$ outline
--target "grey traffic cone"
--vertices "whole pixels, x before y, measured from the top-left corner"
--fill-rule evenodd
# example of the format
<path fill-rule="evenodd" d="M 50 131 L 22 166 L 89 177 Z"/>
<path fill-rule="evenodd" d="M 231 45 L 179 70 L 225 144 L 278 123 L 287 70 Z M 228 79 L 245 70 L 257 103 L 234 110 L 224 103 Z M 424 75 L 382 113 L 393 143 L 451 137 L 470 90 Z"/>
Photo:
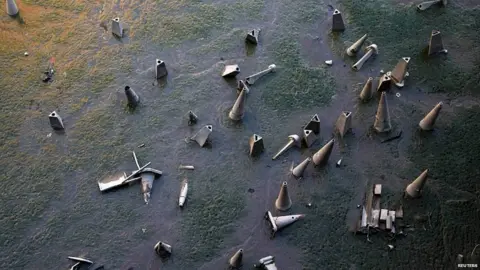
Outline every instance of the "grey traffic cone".
<path fill-rule="evenodd" d="M 295 134 L 288 136 L 289 141 L 282 149 L 281 148 L 273 158 L 272 156 L 272 160 L 274 160 L 279 156 L 285 152 L 289 149 L 294 146 L 300 147 L 301 145 L 301 140 L 299 136 Z"/>
<path fill-rule="evenodd" d="M 351 129 L 351 118 L 352 112 L 347 111 L 343 111 L 337 120 L 335 126 L 336 130 L 338 131 L 340 136 L 343 138 L 346 133 Z"/>
<path fill-rule="evenodd" d="M 364 102 L 368 102 L 373 96 L 373 78 L 371 77 L 369 77 L 362 90 L 360 94 L 360 99 Z"/>
<path fill-rule="evenodd" d="M 391 124 L 389 112 L 388 104 L 385 92 L 382 92 L 380 100 L 378 106 L 375 118 L 374 127 L 374 129 L 378 132 L 382 133 L 383 132 L 388 132 L 392 129 Z"/>
<path fill-rule="evenodd" d="M 118 37 L 121 38 L 123 37 L 123 29 L 122 22 L 121 24 L 119 17 L 112 19 L 112 34 L 113 34 Z"/>
<path fill-rule="evenodd" d="M 313 131 L 312 130 L 308 130 L 304 129 L 303 132 L 303 136 L 302 141 L 304 145 L 308 148 L 316 141 L 317 137 Z"/>
<path fill-rule="evenodd" d="M 356 71 L 359 71 L 366 61 L 374 54 L 378 54 L 378 47 L 376 44 L 372 44 L 365 48 L 366 53 L 351 67 Z"/>
<path fill-rule="evenodd" d="M 151 192 L 151 191 L 153 187 L 153 183 L 156 176 L 155 173 L 151 172 L 143 172 L 140 174 L 141 178 L 141 188 L 143 195 L 145 204 L 148 204 L 150 200 Z"/>
<path fill-rule="evenodd" d="M 429 1 L 423 2 L 418 5 L 417 4 L 417 9 L 421 11 L 423 11 L 431 7 L 432 6 L 437 4 L 445 6 L 447 4 L 447 0 L 432 0 L 434 1 Z"/>
<path fill-rule="evenodd" d="M 403 87 L 404 85 L 404 80 L 406 76 L 407 72 L 407 67 L 409 62 L 411 58 L 409 57 L 402 57 L 399 61 L 395 67 L 391 72 L 391 78 L 395 84 L 399 87 Z"/>
<path fill-rule="evenodd" d="M 189 110 L 187 114 L 188 120 L 188 125 L 190 126 L 196 124 L 198 120 L 198 116 L 190 110 L 190 112 Z"/>
<path fill-rule="evenodd" d="M 155 245 L 154 249 L 157 254 L 158 255 L 163 258 L 170 256 L 172 252 L 172 247 L 169 245 L 165 243 L 160 241 Z"/>
<path fill-rule="evenodd" d="M 267 211 L 265 215 L 265 219 L 268 221 L 272 231 L 272 235 L 273 237 L 275 233 L 281 229 L 286 227 L 301 219 L 302 219 L 306 216 L 303 214 L 292 215 L 282 216 L 278 216 L 274 217 L 270 211 Z"/>
<path fill-rule="evenodd" d="M 428 169 L 427 169 L 421 173 L 412 183 L 408 185 L 405 191 L 407 195 L 413 198 L 415 198 L 419 197 L 427 179 L 428 173 Z"/>
<path fill-rule="evenodd" d="M 51 127 L 55 130 L 64 130 L 64 125 L 62 119 L 55 110 L 49 116 L 49 120 Z"/>
<path fill-rule="evenodd" d="M 419 122 L 419 125 L 422 130 L 428 131 L 433 129 L 435 122 L 438 117 L 442 107 L 443 103 L 444 102 L 440 102 Z"/>
<path fill-rule="evenodd" d="M 236 65 L 226 65 L 222 73 L 222 77 L 233 77 L 240 73 L 240 69 L 238 65 L 234 64 Z"/>
<path fill-rule="evenodd" d="M 379 92 L 388 91 L 391 87 L 391 77 L 388 75 L 391 73 L 388 73 L 379 78 L 379 84 L 378 82 L 377 92 Z"/>
<path fill-rule="evenodd" d="M 230 268 L 237 269 L 241 267 L 242 266 L 243 250 L 244 249 L 240 249 L 230 258 L 229 263 Z"/>
<path fill-rule="evenodd" d="M 254 29 L 247 33 L 246 40 L 247 41 L 253 44 L 257 45 L 259 40 L 259 37 L 260 29 Z"/>
<path fill-rule="evenodd" d="M 310 157 L 308 157 L 302 162 L 300 164 L 293 168 L 293 162 L 292 165 L 291 172 L 293 176 L 298 177 L 296 178 L 303 176 L 303 174 L 306 169 L 312 160 Z"/>
<path fill-rule="evenodd" d="M 346 51 L 347 55 L 351 56 L 355 56 L 357 53 L 359 51 L 366 40 L 368 36 L 366 33 L 364 36 L 363 36 L 353 44 L 349 47 L 348 47 Z"/>
<path fill-rule="evenodd" d="M 6 3 L 6 11 L 9 16 L 14 16 L 18 14 L 19 12 L 19 10 L 16 4 L 15 0 L 7 0 Z"/>
<path fill-rule="evenodd" d="M 318 114 L 315 114 L 307 124 L 304 128 L 306 130 L 312 130 L 317 136 L 320 132 L 320 120 Z"/>
<path fill-rule="evenodd" d="M 247 85 L 243 80 L 239 80 L 237 86 L 237 90 L 240 91 L 245 90 L 247 95 L 248 93 L 249 95 L 249 89 Z"/>
<path fill-rule="evenodd" d="M 286 211 L 291 208 L 292 202 L 289 196 L 287 188 L 287 182 L 283 182 L 278 196 L 275 202 L 275 207 L 280 211 Z"/>
<path fill-rule="evenodd" d="M 429 43 L 428 55 L 430 56 L 439 53 L 446 53 L 448 52 L 444 47 L 441 34 L 440 31 L 436 30 L 432 30 Z"/>
<path fill-rule="evenodd" d="M 333 149 L 335 140 L 333 139 L 332 139 L 328 142 L 313 155 L 312 159 L 315 166 L 322 166 L 326 165 Z"/>
<path fill-rule="evenodd" d="M 156 79 L 159 79 L 169 74 L 168 73 L 166 66 L 166 63 L 163 61 L 159 59 L 156 59 L 155 66 L 155 71 Z"/>
<path fill-rule="evenodd" d="M 254 134 L 250 137 L 249 142 L 249 148 L 250 156 L 257 156 L 264 151 L 264 149 L 263 138 L 260 136 L 256 134 Z"/>
<path fill-rule="evenodd" d="M 237 98 L 235 103 L 230 112 L 229 113 L 229 117 L 231 120 L 238 121 L 242 120 L 242 119 L 244 115 L 246 98 L 246 91 L 244 90 L 242 90 Z"/>
<path fill-rule="evenodd" d="M 140 98 L 139 97 L 131 87 L 127 86 L 125 86 L 125 92 L 127 99 L 127 105 L 132 108 L 136 108 L 139 102 L 140 102 Z"/>
<path fill-rule="evenodd" d="M 335 9 L 333 13 L 332 20 L 332 32 L 340 32 L 345 30 L 345 27 L 343 19 L 341 13 L 338 9 Z"/>
<path fill-rule="evenodd" d="M 192 137 L 190 139 L 195 141 L 200 145 L 198 146 L 203 147 L 206 143 L 208 140 L 209 136 L 213 130 L 213 129 L 212 125 L 207 125 L 203 127 Z"/>

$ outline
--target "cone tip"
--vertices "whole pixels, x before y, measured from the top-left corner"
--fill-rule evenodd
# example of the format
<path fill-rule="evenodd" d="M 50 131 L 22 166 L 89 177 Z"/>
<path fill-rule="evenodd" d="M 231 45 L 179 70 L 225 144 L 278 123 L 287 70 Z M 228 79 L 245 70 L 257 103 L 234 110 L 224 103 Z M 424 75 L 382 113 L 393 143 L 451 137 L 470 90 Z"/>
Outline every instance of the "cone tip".
<path fill-rule="evenodd" d="M 287 186 L 287 182 L 285 180 L 282 184 L 282 186 L 286 187 Z"/>

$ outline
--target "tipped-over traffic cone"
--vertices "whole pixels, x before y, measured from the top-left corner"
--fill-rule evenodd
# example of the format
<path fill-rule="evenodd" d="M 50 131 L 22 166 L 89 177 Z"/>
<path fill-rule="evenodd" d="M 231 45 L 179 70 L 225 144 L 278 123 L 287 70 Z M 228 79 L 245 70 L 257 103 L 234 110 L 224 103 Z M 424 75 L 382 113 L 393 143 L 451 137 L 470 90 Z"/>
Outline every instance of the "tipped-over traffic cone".
<path fill-rule="evenodd" d="M 380 100 L 378 106 L 375 118 L 374 127 L 374 129 L 378 132 L 382 133 L 383 132 L 388 132 L 392 129 L 391 124 L 388 106 L 388 104 L 385 92 L 382 92 Z"/>
<path fill-rule="evenodd" d="M 259 40 L 259 37 L 260 29 L 254 29 L 247 33 L 246 40 L 247 41 L 253 44 L 257 45 Z"/>
<path fill-rule="evenodd" d="M 378 54 L 378 47 L 376 44 L 372 44 L 365 48 L 366 53 L 351 67 L 356 71 L 359 71 L 366 61 L 374 54 Z"/>
<path fill-rule="evenodd" d="M 49 119 L 51 127 L 55 130 L 62 130 L 64 129 L 64 125 L 62 119 L 55 110 L 49 115 Z"/>
<path fill-rule="evenodd" d="M 213 129 L 212 125 L 207 125 L 203 127 L 190 139 L 195 141 L 201 146 L 199 147 L 203 147 L 207 141 L 209 137 L 209 136 L 213 130 Z"/>
<path fill-rule="evenodd" d="M 161 257 L 164 258 L 170 256 L 172 252 L 172 247 L 169 245 L 161 241 L 157 243 L 154 248 L 156 253 Z"/>
<path fill-rule="evenodd" d="M 268 221 L 272 231 L 272 237 L 278 231 L 283 228 L 305 217 L 305 215 L 301 214 L 294 215 L 280 216 L 274 217 L 271 213 L 270 211 L 267 211 L 265 215 L 265 219 Z"/>
<path fill-rule="evenodd" d="M 272 160 L 274 160 L 279 156 L 285 152 L 293 146 L 301 147 L 301 140 L 299 136 L 295 134 L 288 136 L 289 142 L 273 157 L 272 156 Z"/>
<path fill-rule="evenodd" d="M 403 87 L 405 78 L 407 73 L 407 67 L 409 62 L 411 58 L 409 57 L 402 57 L 399 61 L 395 67 L 391 72 L 391 78 L 395 84 L 399 87 Z"/>
<path fill-rule="evenodd" d="M 140 102 L 140 98 L 139 97 L 131 87 L 127 86 L 125 86 L 125 92 L 127 99 L 127 105 L 132 108 L 136 108 L 139 102 Z"/>
<path fill-rule="evenodd" d="M 278 196 L 275 202 L 275 205 L 277 209 L 281 211 L 285 211 L 291 208 L 292 202 L 289 196 L 287 188 L 287 182 L 283 182 Z"/>
<path fill-rule="evenodd" d="M 260 136 L 256 134 L 253 134 L 250 138 L 249 140 L 250 156 L 257 156 L 264 151 L 264 149 L 263 138 Z"/>
<path fill-rule="evenodd" d="M 308 167 L 309 163 L 313 160 L 309 157 L 302 162 L 300 164 L 293 168 L 293 162 L 292 165 L 291 172 L 293 176 L 297 177 L 297 178 L 302 176 L 305 170 Z"/>
<path fill-rule="evenodd" d="M 240 249 L 230 258 L 229 263 L 230 267 L 235 269 L 240 267 L 242 266 L 243 250 L 244 249 Z"/>
<path fill-rule="evenodd" d="M 320 149 L 314 154 L 312 159 L 315 166 L 322 166 L 326 165 L 333 149 L 334 143 L 334 139 L 332 139 L 328 142 Z"/>
<path fill-rule="evenodd" d="M 435 122 L 438 117 L 443 104 L 443 102 L 439 102 L 420 122 L 419 121 L 419 125 L 422 130 L 428 131 L 433 129 Z"/>
<path fill-rule="evenodd" d="M 359 51 L 366 40 L 368 36 L 366 33 L 364 36 L 363 36 L 348 48 L 347 49 L 346 51 L 347 55 L 351 56 L 355 56 L 357 53 Z"/>
<path fill-rule="evenodd" d="M 343 19 L 340 11 L 336 9 L 335 9 L 333 13 L 332 20 L 332 32 L 344 31 L 345 29 L 345 27 Z"/>
<path fill-rule="evenodd" d="M 373 78 L 371 77 L 369 77 L 362 90 L 360 94 L 360 98 L 363 102 L 367 102 L 372 98 L 373 94 Z"/>
<path fill-rule="evenodd" d="M 235 65 L 226 65 L 222 73 L 222 77 L 233 77 L 240 73 L 240 69 L 238 65 L 234 64 Z"/>
<path fill-rule="evenodd" d="M 347 111 L 343 111 L 337 120 L 336 123 L 335 127 L 341 137 L 343 138 L 346 133 L 351 129 L 351 118 L 352 112 Z"/>
<path fill-rule="evenodd" d="M 244 115 L 246 98 L 246 93 L 245 89 L 243 90 L 242 90 L 236 100 L 234 105 L 229 113 L 229 118 L 235 121 L 238 121 L 242 119 Z"/>
<path fill-rule="evenodd" d="M 427 169 L 421 173 L 412 183 L 408 185 L 405 191 L 410 197 L 415 198 L 419 197 L 427 179 L 428 169 Z"/>
<path fill-rule="evenodd" d="M 181 189 L 179 197 L 179 206 L 182 207 L 184 206 L 187 196 L 188 192 L 188 179 L 186 178 L 182 181 L 181 185 Z"/>
<path fill-rule="evenodd" d="M 318 114 L 315 114 L 307 124 L 304 128 L 306 130 L 312 130 L 317 136 L 320 132 L 320 120 Z"/>

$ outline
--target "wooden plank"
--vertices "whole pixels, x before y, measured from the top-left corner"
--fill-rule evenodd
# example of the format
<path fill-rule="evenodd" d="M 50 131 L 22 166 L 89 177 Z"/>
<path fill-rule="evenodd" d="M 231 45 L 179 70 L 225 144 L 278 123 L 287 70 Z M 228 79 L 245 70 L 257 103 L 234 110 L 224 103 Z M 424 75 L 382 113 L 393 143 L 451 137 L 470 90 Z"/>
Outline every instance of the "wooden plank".
<path fill-rule="evenodd" d="M 381 211 L 377 209 L 372 211 L 373 221 L 373 226 L 376 228 L 380 227 L 379 226 L 380 212 Z"/>
<path fill-rule="evenodd" d="M 386 209 L 381 209 L 380 216 L 380 221 L 386 221 L 388 214 L 388 210 Z"/>
<path fill-rule="evenodd" d="M 374 189 L 374 195 L 378 195 L 379 196 L 381 195 L 382 185 L 380 184 L 375 184 Z"/>

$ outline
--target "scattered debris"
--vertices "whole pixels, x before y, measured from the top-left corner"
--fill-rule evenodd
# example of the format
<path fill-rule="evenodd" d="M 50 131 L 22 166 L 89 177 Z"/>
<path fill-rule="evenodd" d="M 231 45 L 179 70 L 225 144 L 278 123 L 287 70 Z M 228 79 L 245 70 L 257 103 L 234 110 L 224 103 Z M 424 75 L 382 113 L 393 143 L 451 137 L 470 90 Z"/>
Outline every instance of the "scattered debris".
<path fill-rule="evenodd" d="M 381 143 L 389 142 L 390 141 L 401 138 L 402 132 L 404 131 L 399 131 L 397 135 L 390 137 L 381 141 Z"/>
<path fill-rule="evenodd" d="M 298 177 L 297 178 L 302 176 L 305 170 L 308 166 L 312 160 L 310 157 L 307 157 L 306 159 L 293 169 L 293 161 L 292 163 L 291 172 L 294 177 Z"/>
<path fill-rule="evenodd" d="M 51 127 L 55 130 L 64 130 L 64 125 L 62 119 L 55 110 L 49 115 L 49 119 Z"/>
<path fill-rule="evenodd" d="M 274 259 L 274 256 L 268 256 L 260 259 L 258 264 L 254 264 L 254 267 L 257 268 L 261 268 L 267 270 L 277 270 Z"/>
<path fill-rule="evenodd" d="M 326 64 L 330 66 L 333 64 L 333 60 L 326 60 L 325 63 Z"/>
<path fill-rule="evenodd" d="M 180 164 L 179 169 L 191 170 L 194 170 L 194 166 L 190 165 L 181 165 Z"/>
<path fill-rule="evenodd" d="M 404 193 L 412 198 L 416 198 L 420 196 L 423 188 L 427 179 L 428 171 L 428 169 L 427 169 L 421 173 L 412 183 L 408 185 Z"/>
<path fill-rule="evenodd" d="M 372 44 L 365 48 L 366 53 L 362 56 L 362 58 L 355 63 L 352 67 L 355 71 L 359 71 L 365 62 L 374 54 L 378 54 L 378 48 L 376 44 Z"/>
<path fill-rule="evenodd" d="M 163 61 L 159 59 L 156 59 L 155 66 L 155 76 L 157 80 L 168 75 L 168 72 L 166 67 L 166 63 Z"/>
<path fill-rule="evenodd" d="M 243 250 L 244 249 L 240 249 L 230 258 L 229 262 L 229 266 L 234 269 L 240 268 L 242 266 Z"/>
<path fill-rule="evenodd" d="M 275 202 L 275 207 L 280 211 L 286 211 L 291 208 L 292 202 L 289 196 L 287 186 L 287 182 L 283 182 L 278 196 Z"/>
<path fill-rule="evenodd" d="M 348 131 L 351 130 L 351 120 L 352 112 L 348 111 L 342 111 L 341 115 L 339 117 L 336 122 L 335 127 L 335 128 L 339 135 L 343 138 Z"/>
<path fill-rule="evenodd" d="M 343 32 L 345 29 L 345 27 L 343 19 L 341 13 L 338 9 L 335 9 L 333 13 L 332 20 L 332 32 Z"/>
<path fill-rule="evenodd" d="M 242 90 L 236 100 L 234 104 L 234 105 L 229 113 L 229 118 L 234 121 L 238 121 L 242 120 L 245 112 L 246 95 L 247 95 L 245 90 Z"/>
<path fill-rule="evenodd" d="M 264 147 L 263 138 L 260 136 L 256 134 L 254 134 L 250 137 L 249 142 L 249 152 L 251 157 L 257 156 L 264 151 Z"/>
<path fill-rule="evenodd" d="M 261 30 L 262 29 L 254 29 L 249 32 L 248 32 L 246 37 L 246 41 L 251 43 L 257 45 L 259 40 L 259 34 Z"/>
<path fill-rule="evenodd" d="M 443 102 L 439 102 L 423 119 L 419 122 L 419 126 L 422 130 L 427 131 L 433 130 L 434 125 L 438 117 L 443 105 Z"/>
<path fill-rule="evenodd" d="M 157 255 L 164 259 L 164 258 L 168 258 L 172 253 L 172 247 L 169 245 L 165 243 L 160 241 L 154 247 L 154 249 Z"/>
<path fill-rule="evenodd" d="M 355 56 L 362 46 L 366 40 L 368 36 L 366 33 L 364 36 L 363 36 L 353 44 L 349 47 L 348 47 L 346 51 L 347 55 L 351 56 Z"/>
<path fill-rule="evenodd" d="M 127 98 L 127 105 L 131 108 L 133 109 L 137 107 L 140 101 L 140 99 L 139 97 L 131 87 L 127 86 L 126 85 L 124 90 Z"/>
<path fill-rule="evenodd" d="M 206 144 L 209 138 L 209 135 L 212 133 L 213 129 L 212 125 L 207 125 L 203 127 L 194 135 L 194 136 L 189 139 L 195 141 L 202 147 Z"/>
<path fill-rule="evenodd" d="M 265 218 L 269 223 L 271 230 L 271 235 L 272 239 L 274 237 L 276 232 L 289 225 L 299 220 L 304 218 L 306 216 L 303 214 L 280 216 L 274 217 L 270 211 L 266 211 Z"/>
<path fill-rule="evenodd" d="M 222 77 L 234 77 L 238 74 L 240 73 L 240 69 L 238 65 L 234 64 L 236 65 L 226 65 L 222 73 Z"/>
<path fill-rule="evenodd" d="M 188 120 L 188 125 L 191 126 L 197 123 L 198 119 L 198 116 L 190 110 L 190 112 L 189 110 L 187 114 Z"/>
<path fill-rule="evenodd" d="M 273 157 L 272 156 L 272 160 L 274 160 L 279 156 L 285 152 L 293 146 L 301 147 L 301 140 L 299 136 L 295 134 L 288 136 L 289 142 Z"/>
<path fill-rule="evenodd" d="M 340 167 L 342 162 L 342 159 L 339 159 L 336 164 L 336 167 Z"/>
<path fill-rule="evenodd" d="M 123 33 L 124 31 L 122 23 L 121 23 L 119 17 L 112 19 L 112 34 L 119 38 L 121 38 L 123 37 Z"/>
<path fill-rule="evenodd" d="M 388 132 L 392 129 L 391 124 L 388 106 L 388 104 L 385 92 L 382 92 L 380 100 L 378 105 L 377 112 L 375 117 L 375 121 L 373 126 L 376 131 L 380 133 Z"/>
<path fill-rule="evenodd" d="M 245 82 L 249 85 L 253 85 L 258 79 L 267 74 L 275 72 L 276 66 L 275 64 L 270 64 L 267 69 L 254 74 L 250 76 L 246 77 Z"/>
<path fill-rule="evenodd" d="M 183 207 L 187 197 L 188 191 L 188 179 L 186 178 L 182 181 L 180 194 L 179 197 L 179 205 L 182 209 Z"/>
<path fill-rule="evenodd" d="M 311 119 L 306 125 L 304 128 L 304 130 L 312 130 L 317 136 L 320 132 L 320 120 L 318 114 L 315 114 Z"/>
<path fill-rule="evenodd" d="M 136 147 L 141 148 L 145 147 L 145 144 L 141 143 L 143 144 L 141 144 Z"/>
<path fill-rule="evenodd" d="M 335 140 L 333 139 L 332 139 L 328 142 L 313 155 L 312 159 L 315 166 L 323 166 L 327 164 L 328 160 L 333 149 L 334 144 Z"/>
<path fill-rule="evenodd" d="M 16 16 L 19 12 L 19 10 L 16 4 L 15 0 L 7 0 L 6 3 L 6 11 L 9 16 Z"/>

